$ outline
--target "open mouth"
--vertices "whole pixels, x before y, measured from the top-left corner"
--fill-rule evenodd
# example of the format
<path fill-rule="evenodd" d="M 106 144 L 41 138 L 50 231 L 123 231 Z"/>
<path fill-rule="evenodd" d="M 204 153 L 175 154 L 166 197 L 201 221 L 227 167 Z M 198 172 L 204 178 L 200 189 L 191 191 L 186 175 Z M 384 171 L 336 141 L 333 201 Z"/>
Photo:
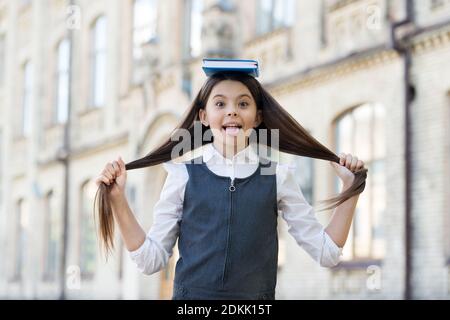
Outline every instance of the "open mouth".
<path fill-rule="evenodd" d="M 241 125 L 237 124 L 230 124 L 222 126 L 223 129 L 227 135 L 236 136 L 238 135 L 239 131 L 242 127 Z"/>

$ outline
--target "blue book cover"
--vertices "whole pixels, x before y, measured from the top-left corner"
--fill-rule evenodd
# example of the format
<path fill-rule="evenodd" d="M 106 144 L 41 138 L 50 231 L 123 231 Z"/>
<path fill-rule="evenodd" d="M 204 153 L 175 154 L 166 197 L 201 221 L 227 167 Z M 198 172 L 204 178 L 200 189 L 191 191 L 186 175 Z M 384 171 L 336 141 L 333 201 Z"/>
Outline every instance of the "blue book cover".
<path fill-rule="evenodd" d="M 220 72 L 233 71 L 238 72 L 242 72 L 250 75 L 254 77 L 259 77 L 259 68 L 258 61 L 254 60 L 242 59 L 233 59 L 211 58 L 204 58 L 203 61 L 203 65 L 202 67 L 207 77 L 215 73 Z"/>

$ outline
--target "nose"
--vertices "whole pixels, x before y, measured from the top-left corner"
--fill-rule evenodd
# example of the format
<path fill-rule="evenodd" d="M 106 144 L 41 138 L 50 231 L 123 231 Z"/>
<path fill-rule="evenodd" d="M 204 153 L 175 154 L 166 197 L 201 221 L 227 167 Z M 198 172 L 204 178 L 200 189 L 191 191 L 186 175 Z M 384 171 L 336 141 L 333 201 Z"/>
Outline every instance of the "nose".
<path fill-rule="evenodd" d="M 235 106 L 230 106 L 227 111 L 227 116 L 237 116 L 237 111 Z"/>

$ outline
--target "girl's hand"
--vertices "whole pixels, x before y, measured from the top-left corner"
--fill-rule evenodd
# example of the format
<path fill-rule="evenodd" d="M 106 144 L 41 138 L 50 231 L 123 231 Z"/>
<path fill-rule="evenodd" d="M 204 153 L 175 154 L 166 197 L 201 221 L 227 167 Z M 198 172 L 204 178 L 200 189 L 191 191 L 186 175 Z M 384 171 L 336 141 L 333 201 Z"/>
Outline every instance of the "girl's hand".
<path fill-rule="evenodd" d="M 96 181 L 97 188 L 102 182 L 109 186 L 111 185 L 110 192 L 110 196 L 113 198 L 117 198 L 125 194 L 125 187 L 127 175 L 127 172 L 125 168 L 125 164 L 120 155 L 117 159 L 111 162 L 107 163 L 100 175 L 97 177 Z"/>
<path fill-rule="evenodd" d="M 364 167 L 364 162 L 356 157 L 349 154 L 342 153 L 339 155 L 340 161 L 340 165 L 333 161 L 330 162 L 339 178 L 341 179 L 344 185 L 348 186 L 352 184 L 354 180 L 354 176 L 353 172 L 357 171 Z"/>

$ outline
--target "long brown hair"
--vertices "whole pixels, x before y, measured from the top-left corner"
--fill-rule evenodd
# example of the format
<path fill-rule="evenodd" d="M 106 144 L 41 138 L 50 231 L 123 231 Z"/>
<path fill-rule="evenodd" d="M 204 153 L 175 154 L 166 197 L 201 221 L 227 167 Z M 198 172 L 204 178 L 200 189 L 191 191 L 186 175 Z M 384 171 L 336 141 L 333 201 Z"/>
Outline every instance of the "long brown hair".
<path fill-rule="evenodd" d="M 279 138 L 278 143 L 279 151 L 295 155 L 331 161 L 339 163 L 339 157 L 315 139 L 268 93 L 254 77 L 240 73 L 217 73 L 207 78 L 204 84 L 198 93 L 180 124 L 173 130 L 172 134 L 181 129 L 186 130 L 190 133 L 190 137 L 194 137 L 194 123 L 199 121 L 199 110 L 205 108 L 210 94 L 214 86 L 221 81 L 226 80 L 240 81 L 249 89 L 256 103 L 258 109 L 262 111 L 263 122 L 255 129 L 257 133 L 262 129 L 278 129 Z M 113 249 L 114 221 L 109 195 L 110 187 L 101 182 L 94 200 L 94 214 L 98 214 L 100 239 L 107 253 Z M 172 150 L 179 142 L 169 137 L 166 141 L 143 157 L 126 164 L 126 170 L 137 169 L 156 165 L 171 160 Z M 350 198 L 363 192 L 367 175 L 367 168 L 362 168 L 354 173 L 355 177 L 353 184 L 343 192 L 335 197 L 321 202 L 329 205 L 321 210 L 333 209 Z M 191 150 L 198 148 L 209 142 L 202 139 L 200 144 L 192 138 L 190 142 Z M 271 148 L 270 137 L 265 144 Z M 202 125 L 202 133 L 209 129 Z M 95 213 L 95 206 L 97 202 L 98 213 Z M 180 150 L 180 157 L 184 150 Z"/>

